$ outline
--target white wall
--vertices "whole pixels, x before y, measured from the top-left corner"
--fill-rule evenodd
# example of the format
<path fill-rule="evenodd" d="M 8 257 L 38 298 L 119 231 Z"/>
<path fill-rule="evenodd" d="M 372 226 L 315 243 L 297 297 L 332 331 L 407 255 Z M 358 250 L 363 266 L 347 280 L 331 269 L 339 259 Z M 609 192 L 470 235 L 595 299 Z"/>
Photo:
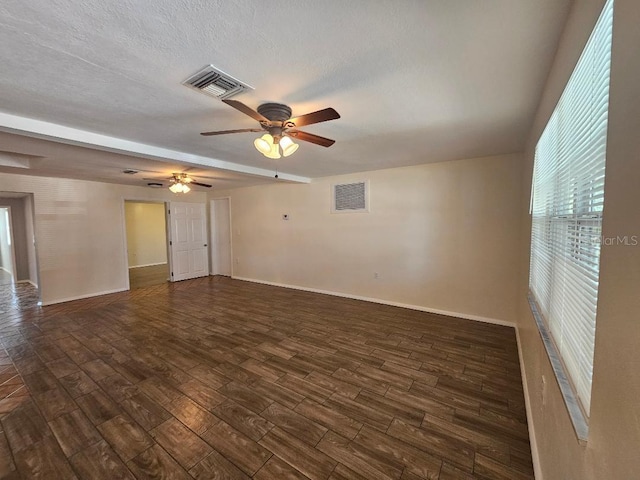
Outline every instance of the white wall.
<path fill-rule="evenodd" d="M 65 179 L 6 174 L 1 174 L 0 179 L 0 190 L 34 193 L 35 223 L 42 300 L 44 304 L 126 289 L 128 273 L 127 268 L 124 212 L 123 203 L 125 199 L 148 201 L 169 201 L 176 197 L 166 189 L 156 189 Z M 179 198 L 182 200 L 206 204 L 206 193 L 194 191 Z"/>
<path fill-rule="evenodd" d="M 232 276 L 231 242 L 230 207 L 228 198 L 221 198 L 210 202 L 211 231 L 210 236 L 211 236 L 212 254 L 210 259 L 211 263 L 210 271 L 215 275 L 219 275 Z"/>
<path fill-rule="evenodd" d="M 521 155 L 507 155 L 369 172 L 318 179 L 307 185 L 274 184 L 213 193 L 212 197 L 230 196 L 232 213 L 233 276 L 238 277 L 334 292 L 461 314 L 515 322 L 520 233 Z M 366 179 L 370 182 L 370 213 L 331 214 L 331 184 Z M 282 214 L 288 214 L 291 220 L 283 221 Z"/>
<path fill-rule="evenodd" d="M 165 216 L 165 207 L 163 203 L 147 203 L 126 201 L 125 206 L 126 229 L 129 267 L 147 266 L 167 263 L 167 236 Z"/>
<path fill-rule="evenodd" d="M 548 480 L 628 480 L 640 478 L 640 292 L 640 246 L 606 245 L 602 248 L 592 396 L 587 445 L 579 445 L 538 332 L 526 301 L 530 226 L 528 207 L 533 159 L 533 148 L 556 103 L 603 6 L 604 0 L 577 0 L 574 4 L 538 112 L 525 158 L 525 187 L 522 201 L 523 227 L 522 275 L 519 296 L 520 303 L 519 328 L 533 422 L 543 479 Z M 638 51 L 640 40 L 640 3 L 636 0 L 615 0 L 613 42 L 603 236 L 640 235 L 640 58 Z M 543 398 L 542 375 L 548 381 Z"/>
<path fill-rule="evenodd" d="M 35 228 L 33 208 L 33 199 L 31 194 L 24 197 L 25 205 L 25 214 L 26 242 L 28 265 L 28 280 L 37 287 L 38 281 L 37 258 L 35 243 Z"/>

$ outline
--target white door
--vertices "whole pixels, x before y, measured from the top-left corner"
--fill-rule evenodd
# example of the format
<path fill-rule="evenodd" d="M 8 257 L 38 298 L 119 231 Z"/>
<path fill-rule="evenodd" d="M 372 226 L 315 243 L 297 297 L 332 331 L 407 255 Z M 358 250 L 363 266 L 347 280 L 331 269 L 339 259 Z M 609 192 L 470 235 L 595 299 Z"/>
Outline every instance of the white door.
<path fill-rule="evenodd" d="M 231 236 L 229 198 L 211 200 L 212 232 L 212 270 L 214 275 L 220 275 L 231 276 Z"/>
<path fill-rule="evenodd" d="M 171 228 L 170 248 L 171 256 L 171 281 L 177 281 L 209 275 L 205 204 L 169 202 L 169 216 Z"/>

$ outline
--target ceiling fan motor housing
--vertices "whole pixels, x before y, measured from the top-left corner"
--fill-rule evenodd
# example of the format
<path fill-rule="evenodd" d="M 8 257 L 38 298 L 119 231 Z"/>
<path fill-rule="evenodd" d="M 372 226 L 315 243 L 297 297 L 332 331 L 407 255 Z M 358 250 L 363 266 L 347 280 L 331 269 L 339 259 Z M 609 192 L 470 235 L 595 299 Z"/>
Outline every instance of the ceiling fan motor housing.
<path fill-rule="evenodd" d="M 271 121 L 278 121 L 283 122 L 291 118 L 292 111 L 291 108 L 286 105 L 277 103 L 266 103 L 261 105 L 257 109 L 258 113 L 259 113 L 266 118 Z"/>

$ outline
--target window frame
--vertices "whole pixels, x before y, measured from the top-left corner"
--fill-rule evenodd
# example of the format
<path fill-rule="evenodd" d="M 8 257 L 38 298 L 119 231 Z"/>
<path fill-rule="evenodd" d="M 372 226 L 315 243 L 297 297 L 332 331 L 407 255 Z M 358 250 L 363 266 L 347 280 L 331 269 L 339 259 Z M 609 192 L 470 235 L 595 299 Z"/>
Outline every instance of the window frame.
<path fill-rule="evenodd" d="M 561 96 L 536 144 L 530 210 L 532 216 L 528 301 L 579 441 L 586 442 L 588 435 L 588 422 L 594 360 L 594 352 L 604 193 L 604 170 L 606 162 L 606 147 L 614 0 L 607 0 Z M 581 387 L 574 383 L 573 374 Z"/>

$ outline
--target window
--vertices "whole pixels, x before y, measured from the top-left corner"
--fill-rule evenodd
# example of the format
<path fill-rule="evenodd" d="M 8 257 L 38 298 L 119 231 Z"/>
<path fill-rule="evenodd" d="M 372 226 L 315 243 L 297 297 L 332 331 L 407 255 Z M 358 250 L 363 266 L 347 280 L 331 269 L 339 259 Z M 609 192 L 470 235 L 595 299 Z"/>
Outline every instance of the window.
<path fill-rule="evenodd" d="M 613 0 L 608 0 L 562 95 L 536 147 L 531 205 L 532 225 L 530 268 L 530 291 L 535 315 L 579 437 L 586 436 L 586 420 L 589 416 L 599 275 L 599 265 L 604 194 L 609 85 L 613 11 Z"/>

